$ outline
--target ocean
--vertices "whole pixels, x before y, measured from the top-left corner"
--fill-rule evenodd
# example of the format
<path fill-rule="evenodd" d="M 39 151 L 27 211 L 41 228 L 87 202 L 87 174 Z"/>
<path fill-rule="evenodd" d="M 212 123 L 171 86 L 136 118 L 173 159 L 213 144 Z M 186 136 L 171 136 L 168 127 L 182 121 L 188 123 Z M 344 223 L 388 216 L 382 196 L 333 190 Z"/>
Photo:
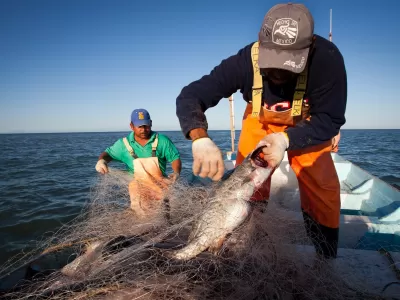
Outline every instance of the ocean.
<path fill-rule="evenodd" d="M 129 132 L 108 132 L 104 133 L 57 133 L 35 134 L 0 134 L 0 142 L 3 158 L 0 167 L 0 241 L 0 266 L 18 252 L 32 249 L 46 235 L 56 231 L 60 226 L 77 216 L 85 203 L 90 199 L 90 190 L 100 175 L 94 169 L 100 153 L 119 138 L 124 136 Z M 339 154 L 376 176 L 393 185 L 400 187 L 400 130 L 342 130 Z M 182 176 L 190 175 L 192 158 L 190 141 L 185 139 L 180 131 L 161 132 L 170 137 L 180 151 L 183 164 Z M 210 131 L 210 135 L 222 151 L 230 151 L 230 131 L 225 131 Z M 111 167 L 125 169 L 121 163 L 112 162 Z M 236 131 L 236 147 L 240 132 Z"/>

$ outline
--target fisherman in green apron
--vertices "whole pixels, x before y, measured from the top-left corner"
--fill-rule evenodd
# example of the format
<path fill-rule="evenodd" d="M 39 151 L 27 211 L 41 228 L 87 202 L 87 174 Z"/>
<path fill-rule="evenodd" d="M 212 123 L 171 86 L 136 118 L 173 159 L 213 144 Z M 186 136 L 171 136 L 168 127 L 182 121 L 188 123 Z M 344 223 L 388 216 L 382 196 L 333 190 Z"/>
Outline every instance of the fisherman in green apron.
<path fill-rule="evenodd" d="M 181 170 L 181 161 L 179 152 L 171 140 L 166 136 L 151 130 L 152 122 L 149 112 L 144 109 L 135 109 L 132 113 L 130 127 L 132 131 L 128 136 L 118 139 L 113 145 L 109 147 L 100 155 L 95 168 L 100 173 L 104 174 L 108 172 L 108 163 L 113 160 L 124 162 L 128 169 L 133 175 L 134 178 L 129 186 L 129 191 L 131 202 L 131 207 L 139 216 L 145 216 L 149 210 L 153 207 L 154 201 L 163 199 L 164 191 L 179 177 Z M 166 166 L 167 162 L 171 163 L 173 173 L 167 176 L 166 171 Z"/>

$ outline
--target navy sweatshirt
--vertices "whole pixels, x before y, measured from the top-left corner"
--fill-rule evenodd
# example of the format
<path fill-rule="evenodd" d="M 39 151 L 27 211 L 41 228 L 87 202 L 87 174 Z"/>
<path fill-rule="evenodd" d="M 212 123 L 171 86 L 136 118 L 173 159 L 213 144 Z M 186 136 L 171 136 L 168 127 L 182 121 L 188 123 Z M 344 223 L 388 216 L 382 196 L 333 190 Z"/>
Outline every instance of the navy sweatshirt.
<path fill-rule="evenodd" d="M 308 81 L 304 98 L 310 104 L 311 121 L 303 120 L 295 126 L 286 130 L 289 137 L 289 150 L 299 149 L 322 143 L 329 140 L 336 135 L 341 127 L 345 122 L 345 114 L 347 98 L 347 77 L 343 58 L 339 50 L 333 43 L 322 37 L 316 35 L 314 50 L 309 58 Z M 207 109 L 215 106 L 222 98 L 227 98 L 239 90 L 243 95 L 244 100 L 248 102 L 252 98 L 253 68 L 251 60 L 251 48 L 254 42 L 239 50 L 237 54 L 225 59 L 217 66 L 210 73 L 184 87 L 176 100 L 176 112 L 182 131 L 186 138 L 189 138 L 189 133 L 192 129 L 199 128 L 208 129 L 207 121 L 204 113 Z M 291 105 L 296 84 L 296 78 L 282 85 L 275 86 L 263 77 L 263 105 L 270 108 L 275 104 L 284 102 L 287 110 L 287 102 Z M 280 104 L 274 107 L 282 107 Z"/>

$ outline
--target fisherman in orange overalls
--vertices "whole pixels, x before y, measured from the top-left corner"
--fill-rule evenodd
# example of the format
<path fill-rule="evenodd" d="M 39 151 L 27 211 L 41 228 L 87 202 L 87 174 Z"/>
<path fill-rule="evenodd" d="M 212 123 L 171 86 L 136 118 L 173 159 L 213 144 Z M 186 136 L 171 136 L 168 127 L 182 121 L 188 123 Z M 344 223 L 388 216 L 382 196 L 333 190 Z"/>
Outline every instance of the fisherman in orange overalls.
<path fill-rule="evenodd" d="M 345 123 L 345 114 L 347 99 L 347 77 L 343 58 L 337 47 L 330 41 L 315 34 L 313 17 L 303 4 L 277 4 L 269 10 L 262 23 L 258 41 L 245 46 L 236 54 L 225 59 L 207 75 L 183 88 L 177 99 L 177 115 L 185 137 L 192 140 L 193 164 L 194 175 L 219 180 L 224 173 L 223 154 L 207 134 L 208 125 L 204 112 L 209 108 L 215 106 L 223 98 L 227 98 L 240 89 L 247 104 L 244 114 L 241 133 L 238 146 L 237 164 L 241 163 L 246 156 L 257 146 L 264 145 L 264 158 L 272 168 L 278 167 L 287 151 L 289 162 L 298 179 L 302 210 L 307 232 L 313 242 L 318 254 L 328 258 L 336 257 L 338 240 L 340 208 L 340 185 L 330 152 L 336 150 L 341 126 Z M 253 200 L 269 200 L 270 180 L 254 194 Z"/>

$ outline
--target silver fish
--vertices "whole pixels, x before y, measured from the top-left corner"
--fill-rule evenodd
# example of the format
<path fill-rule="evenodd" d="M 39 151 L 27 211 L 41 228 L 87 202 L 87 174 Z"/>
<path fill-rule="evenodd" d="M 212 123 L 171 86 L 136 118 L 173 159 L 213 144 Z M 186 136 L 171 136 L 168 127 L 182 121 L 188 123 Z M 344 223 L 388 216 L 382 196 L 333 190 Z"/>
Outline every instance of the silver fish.
<path fill-rule="evenodd" d="M 90 270 L 91 264 L 95 261 L 102 255 L 102 251 L 106 243 L 101 241 L 95 241 L 95 242 L 88 244 L 86 250 L 84 254 L 78 257 L 73 261 L 62 268 L 61 271 L 62 274 L 69 277 L 81 279 L 85 278 L 88 274 Z"/>
<path fill-rule="evenodd" d="M 194 223 L 186 246 L 173 252 L 169 257 L 182 260 L 188 260 L 207 250 L 214 253 L 219 250 L 224 242 L 226 235 L 232 232 L 247 220 L 252 211 L 252 206 L 249 201 L 255 190 L 261 186 L 271 175 L 273 170 L 260 156 L 263 147 L 259 147 L 246 157 L 242 163 L 236 167 L 230 177 L 224 181 L 215 189 L 212 197 Z"/>

